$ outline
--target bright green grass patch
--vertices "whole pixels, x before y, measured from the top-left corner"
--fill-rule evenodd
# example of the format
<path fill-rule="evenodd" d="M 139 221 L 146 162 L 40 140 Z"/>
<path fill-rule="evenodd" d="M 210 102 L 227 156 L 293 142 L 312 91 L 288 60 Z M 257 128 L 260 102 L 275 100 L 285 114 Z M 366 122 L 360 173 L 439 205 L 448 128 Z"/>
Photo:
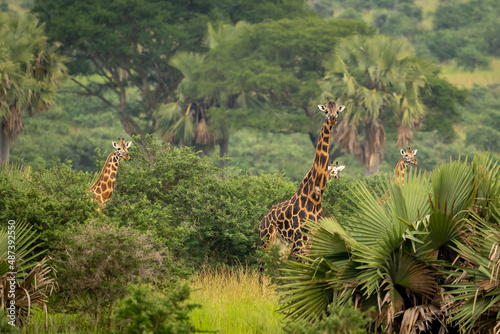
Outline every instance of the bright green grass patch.
<path fill-rule="evenodd" d="M 71 334 L 99 334 L 110 333 L 106 329 L 98 328 L 90 323 L 92 322 L 84 315 L 57 313 L 51 312 L 49 307 L 48 320 L 48 331 L 46 328 L 46 320 L 45 313 L 39 308 L 35 308 L 32 313 L 32 317 L 29 325 L 23 327 L 22 332 L 25 334 L 50 334 L 54 333 Z"/>
<path fill-rule="evenodd" d="M 257 271 L 252 269 L 223 269 L 216 269 L 204 270 L 196 274 L 192 279 L 192 290 L 190 302 L 199 304 L 203 307 L 194 310 L 191 314 L 191 318 L 197 329 L 204 330 L 214 330 L 227 334 L 233 333 L 237 334 L 256 333 L 281 333 L 281 321 L 284 317 L 276 312 L 278 301 L 276 294 L 267 277 L 263 277 L 263 284 L 259 283 L 259 275 Z"/>
<path fill-rule="evenodd" d="M 442 72 L 442 76 L 452 83 L 460 87 L 470 88 L 475 84 L 482 85 L 486 85 L 500 82 L 500 58 L 493 58 L 490 64 L 490 68 L 486 69 L 481 69 L 470 72 L 463 71 L 461 68 L 457 67 L 455 62 L 451 62 L 448 64 L 441 66 Z"/>

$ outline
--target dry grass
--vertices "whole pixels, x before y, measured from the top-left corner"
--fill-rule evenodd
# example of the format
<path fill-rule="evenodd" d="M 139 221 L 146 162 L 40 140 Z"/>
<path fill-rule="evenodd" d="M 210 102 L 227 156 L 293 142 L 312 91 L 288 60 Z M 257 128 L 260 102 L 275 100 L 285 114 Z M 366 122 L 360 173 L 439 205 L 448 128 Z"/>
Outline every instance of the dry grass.
<path fill-rule="evenodd" d="M 259 274 L 255 269 L 241 268 L 237 269 L 221 268 L 219 269 L 205 269 L 196 274 L 192 279 L 192 292 L 190 302 L 202 305 L 202 307 L 193 311 L 191 317 L 196 327 L 202 330 L 216 330 L 222 333 L 280 333 L 282 316 L 276 312 L 278 301 L 274 289 L 267 278 L 263 277 L 263 284 L 259 283 Z"/>

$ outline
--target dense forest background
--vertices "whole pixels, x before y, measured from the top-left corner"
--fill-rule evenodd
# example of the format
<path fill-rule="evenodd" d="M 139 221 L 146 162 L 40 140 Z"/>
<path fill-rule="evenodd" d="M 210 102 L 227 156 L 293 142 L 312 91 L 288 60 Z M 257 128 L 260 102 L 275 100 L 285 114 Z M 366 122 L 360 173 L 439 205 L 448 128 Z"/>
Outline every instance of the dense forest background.
<path fill-rule="evenodd" d="M 326 73 L 322 64 L 338 39 L 321 27 L 355 26 L 356 22 L 330 20 L 336 18 L 364 20 L 367 24 L 353 29 L 365 29 L 365 34 L 373 34 L 372 26 L 381 34 L 405 38 L 411 42 L 417 56 L 433 61 L 437 68 L 428 78 L 421 95 L 427 111 L 418 120 L 411 146 L 419 150 L 419 168 L 430 170 L 450 157 L 471 156 L 485 150 L 498 156 L 500 147 L 497 82 L 500 76 L 499 42 L 494 27 L 498 26 L 497 9 L 493 1 L 444 2 L 432 1 L 311 1 L 308 5 L 312 10 L 301 7 L 301 1 L 288 1 L 281 6 L 259 3 L 253 8 L 230 2 L 203 5 L 195 3 L 188 9 L 197 15 L 196 28 L 190 23 L 194 38 L 188 39 L 176 30 L 179 46 L 165 55 L 160 48 L 143 55 L 126 50 L 133 42 L 142 45 L 144 36 L 135 36 L 127 30 L 121 40 L 101 44 L 105 37 L 115 33 L 104 26 L 98 34 L 84 30 L 101 21 L 125 28 L 126 20 L 108 13 L 112 8 L 101 4 L 102 12 L 85 11 L 93 5 L 73 10 L 87 21 L 81 26 L 73 25 L 76 16 L 65 15 L 65 22 L 53 22 L 44 16 L 58 1 L 5 1 L 2 10 L 22 12 L 35 8 L 46 28 L 48 37 L 59 43 L 59 51 L 67 55 L 77 54 L 67 62 L 72 79 L 63 84 L 50 110 L 25 119 L 24 133 L 12 144 L 11 161 L 35 162 L 39 157 L 46 161 L 54 157 L 72 161 L 74 168 L 95 172 L 96 146 L 104 154 L 110 150 L 110 140 L 128 135 L 118 109 L 122 109 L 138 132 L 153 134 L 179 145 L 191 146 L 206 153 L 221 152 L 230 156 L 229 164 L 254 173 L 282 171 L 293 180 L 300 181 L 309 168 L 319 127 L 314 108 L 321 102 L 321 89 L 317 83 Z M 391 172 L 399 157 L 397 122 L 382 113 L 381 117 L 386 131 L 386 144 L 382 151 L 381 172 Z M 144 77 L 122 79 L 124 91 L 119 94 L 114 91 L 114 79 L 102 80 L 98 69 L 91 66 L 101 57 L 103 70 L 118 66 L 125 72 L 143 69 Z M 331 159 L 349 167 L 343 173 L 352 176 L 364 174 L 363 161 L 332 144 Z M 140 29 L 156 26 L 170 29 L 173 24 L 158 13 L 152 18 L 148 8 L 130 20 Z M 235 32 L 223 34 L 221 24 L 233 24 L 243 20 L 250 26 L 240 36 Z M 162 71 L 168 88 L 157 86 L 158 80 L 151 72 L 155 69 Z M 207 61 L 197 72 L 193 52 Z M 186 81 L 186 71 L 200 78 L 195 86 Z M 181 118 L 189 107 L 200 102 L 206 105 L 189 109 L 190 119 Z M 95 49 L 81 52 L 83 40 Z M 220 73 L 227 69 L 227 76 L 215 78 L 212 70 Z M 144 90 L 143 79 L 147 81 L 150 92 Z M 137 62 L 128 68 L 122 62 Z M 221 62 L 209 64 L 216 56 Z M 175 102 L 180 110 L 170 110 Z M 196 131 L 207 131 L 199 138 Z M 293 10 L 281 10 L 288 4 Z M 210 37 L 207 22 L 212 24 Z M 227 101 L 219 101 L 221 93 Z"/>
<path fill-rule="evenodd" d="M 392 332 L 410 333 L 414 326 L 433 332 L 435 326 L 474 333 L 494 328 L 500 301 L 496 245 L 500 244 L 499 184 L 500 128 L 500 9 L 495 0 L 253 0 L 115 0 L 0 0 L 0 160 L 10 161 L 0 169 L 0 220 L 15 219 L 24 251 L 19 257 L 20 289 L 34 296 L 22 306 L 17 321 L 24 333 L 53 332 L 101 333 L 118 332 L 190 333 L 199 330 L 219 330 L 225 333 L 317 333 L 327 329 L 337 333 Z M 262 252 L 256 226 L 272 205 L 288 199 L 313 163 L 315 146 L 324 118 L 317 106 L 336 96 L 346 107 L 333 131 L 329 160 L 346 166 L 339 180 L 328 181 L 322 201 L 326 222 L 315 227 L 320 245 L 311 251 L 319 261 L 281 261 L 276 250 Z M 120 162 L 114 194 L 101 213 L 85 193 L 96 178 L 118 137 L 132 142 L 129 161 Z M 403 148 L 417 149 L 418 166 L 410 166 L 404 188 L 390 181 Z M 8 233 L 0 228 L 0 280 L 8 262 L 2 256 Z M 445 307 L 438 285 L 458 298 Z M 49 305 L 50 330 L 45 329 L 43 305 Z M 353 300 L 363 306 L 354 310 L 344 291 L 349 288 Z M 29 318 L 27 302 L 40 306 Z M 0 331 L 13 329 L 0 318 Z M 451 290 L 457 282 L 470 290 Z M 266 273 L 257 271 L 264 260 Z M 491 234 L 486 244 L 477 240 Z"/>

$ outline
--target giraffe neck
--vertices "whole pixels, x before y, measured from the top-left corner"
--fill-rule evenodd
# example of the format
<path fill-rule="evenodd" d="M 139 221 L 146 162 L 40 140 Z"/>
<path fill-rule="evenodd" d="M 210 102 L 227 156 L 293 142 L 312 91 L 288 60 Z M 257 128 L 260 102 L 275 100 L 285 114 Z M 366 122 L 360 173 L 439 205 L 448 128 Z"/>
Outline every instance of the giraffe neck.
<path fill-rule="evenodd" d="M 407 167 L 407 163 L 403 160 L 405 159 L 401 159 L 396 166 L 395 170 L 395 174 L 393 178 L 393 182 L 399 182 L 399 179 L 401 179 L 401 183 L 403 186 L 404 182 L 404 175 Z"/>
<path fill-rule="evenodd" d="M 86 191 L 93 191 L 95 195 L 94 198 L 102 204 L 106 202 L 110 198 L 113 191 L 116 178 L 116 174 L 120 157 L 118 155 L 114 150 L 108 157 L 100 174 L 97 180 L 92 187 L 91 187 Z"/>
<path fill-rule="evenodd" d="M 322 128 L 318 141 L 313 165 L 308 173 L 304 178 L 299 187 L 299 195 L 305 194 L 312 199 L 311 200 L 317 204 L 321 202 L 321 197 L 324 189 L 325 189 L 328 176 L 329 146 L 331 135 L 333 125 L 332 125 L 327 121 L 325 121 Z"/>

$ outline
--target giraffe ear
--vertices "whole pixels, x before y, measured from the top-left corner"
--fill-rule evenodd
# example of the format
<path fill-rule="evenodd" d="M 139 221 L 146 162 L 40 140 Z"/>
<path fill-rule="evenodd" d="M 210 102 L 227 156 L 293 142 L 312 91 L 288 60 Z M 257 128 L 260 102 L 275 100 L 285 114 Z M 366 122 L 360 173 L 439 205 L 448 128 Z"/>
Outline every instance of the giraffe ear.
<path fill-rule="evenodd" d="M 345 106 L 343 105 L 342 105 L 338 107 L 338 112 L 341 112 L 345 110 Z"/>
<path fill-rule="evenodd" d="M 345 169 L 345 166 L 340 166 L 338 167 L 337 168 L 338 173 L 339 172 Z"/>
<path fill-rule="evenodd" d="M 133 141 L 128 141 L 126 144 L 127 148 L 129 148 L 131 146 L 132 142 Z"/>
<path fill-rule="evenodd" d="M 416 155 L 418 150 L 413 150 L 412 154 L 413 152 L 413 155 Z"/>
<path fill-rule="evenodd" d="M 404 149 L 401 149 L 401 154 L 404 155 L 405 155 L 405 153 Z"/>
<path fill-rule="evenodd" d="M 327 108 L 323 105 L 318 105 L 318 108 L 322 111 L 326 113 L 327 112 Z"/>
<path fill-rule="evenodd" d="M 112 144 L 114 148 L 118 148 L 119 147 L 117 143 L 114 141 L 112 141 Z"/>

